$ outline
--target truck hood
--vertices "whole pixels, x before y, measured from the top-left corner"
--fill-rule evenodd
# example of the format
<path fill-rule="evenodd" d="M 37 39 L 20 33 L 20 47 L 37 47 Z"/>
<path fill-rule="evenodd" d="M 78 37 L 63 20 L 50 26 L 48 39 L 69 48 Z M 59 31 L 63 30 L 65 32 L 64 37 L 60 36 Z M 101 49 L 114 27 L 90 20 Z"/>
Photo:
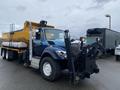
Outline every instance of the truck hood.
<path fill-rule="evenodd" d="M 52 40 L 48 41 L 49 44 L 55 47 L 58 47 L 65 48 L 65 44 L 63 39 L 59 39 L 59 41 L 57 38 L 56 40 Z"/>

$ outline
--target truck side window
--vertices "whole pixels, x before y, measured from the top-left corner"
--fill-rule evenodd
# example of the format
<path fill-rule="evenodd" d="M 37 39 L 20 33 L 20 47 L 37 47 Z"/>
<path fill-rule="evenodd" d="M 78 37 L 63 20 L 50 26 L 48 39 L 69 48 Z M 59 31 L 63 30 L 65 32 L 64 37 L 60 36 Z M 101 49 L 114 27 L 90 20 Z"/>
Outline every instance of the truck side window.
<path fill-rule="evenodd" d="M 36 40 L 40 40 L 41 38 L 41 32 L 36 32 Z"/>
<path fill-rule="evenodd" d="M 35 37 L 33 41 L 35 45 L 41 45 L 41 31 L 35 33 Z"/>

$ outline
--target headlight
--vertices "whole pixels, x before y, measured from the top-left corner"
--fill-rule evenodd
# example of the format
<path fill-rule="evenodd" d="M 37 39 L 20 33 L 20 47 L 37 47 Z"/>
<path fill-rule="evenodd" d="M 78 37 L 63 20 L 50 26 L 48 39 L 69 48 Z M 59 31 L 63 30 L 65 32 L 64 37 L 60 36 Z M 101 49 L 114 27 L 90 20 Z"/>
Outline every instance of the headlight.
<path fill-rule="evenodd" d="M 56 52 L 58 56 L 63 57 L 61 58 L 66 58 L 67 56 L 66 51 L 61 50 L 57 50 Z"/>

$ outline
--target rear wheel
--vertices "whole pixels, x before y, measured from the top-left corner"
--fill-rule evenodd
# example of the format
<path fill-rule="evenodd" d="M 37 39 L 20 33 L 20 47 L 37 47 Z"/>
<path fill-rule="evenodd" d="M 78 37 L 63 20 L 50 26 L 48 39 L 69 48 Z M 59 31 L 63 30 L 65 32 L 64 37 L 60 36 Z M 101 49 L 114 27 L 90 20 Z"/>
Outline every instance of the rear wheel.
<path fill-rule="evenodd" d="M 14 52 L 9 50 L 6 50 L 5 57 L 6 60 L 12 61 L 13 60 L 15 56 L 14 57 Z"/>
<path fill-rule="evenodd" d="M 9 55 L 7 50 L 5 56 L 6 60 L 9 60 Z"/>
<path fill-rule="evenodd" d="M 48 57 L 44 57 L 41 62 L 40 67 L 41 76 L 45 79 L 50 81 L 54 81 L 59 78 L 61 72 L 59 63 L 55 62 L 52 58 Z"/>
<path fill-rule="evenodd" d="M 3 53 L 1 55 L 4 60 L 5 58 L 5 50 L 3 48 L 1 53 Z"/>

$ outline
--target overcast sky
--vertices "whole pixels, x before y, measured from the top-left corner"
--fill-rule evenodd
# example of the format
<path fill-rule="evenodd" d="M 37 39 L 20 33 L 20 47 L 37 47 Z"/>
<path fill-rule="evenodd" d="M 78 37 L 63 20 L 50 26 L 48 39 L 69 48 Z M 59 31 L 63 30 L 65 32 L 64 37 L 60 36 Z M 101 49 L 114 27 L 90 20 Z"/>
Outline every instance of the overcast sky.
<path fill-rule="evenodd" d="M 49 24 L 55 25 L 57 28 L 68 29 L 69 29 L 72 35 L 72 36 L 77 37 L 83 35 L 85 35 L 86 30 L 89 28 L 108 27 L 108 18 L 105 17 L 105 14 L 110 14 L 112 17 L 112 29 L 117 30 L 115 31 L 120 31 L 120 0 L 1 0 L 0 5 L 0 32 L 9 31 L 9 24 L 11 23 L 15 23 L 17 27 L 19 26 L 23 26 L 23 24 L 26 20 L 38 22 L 41 20 L 47 20 Z"/>

